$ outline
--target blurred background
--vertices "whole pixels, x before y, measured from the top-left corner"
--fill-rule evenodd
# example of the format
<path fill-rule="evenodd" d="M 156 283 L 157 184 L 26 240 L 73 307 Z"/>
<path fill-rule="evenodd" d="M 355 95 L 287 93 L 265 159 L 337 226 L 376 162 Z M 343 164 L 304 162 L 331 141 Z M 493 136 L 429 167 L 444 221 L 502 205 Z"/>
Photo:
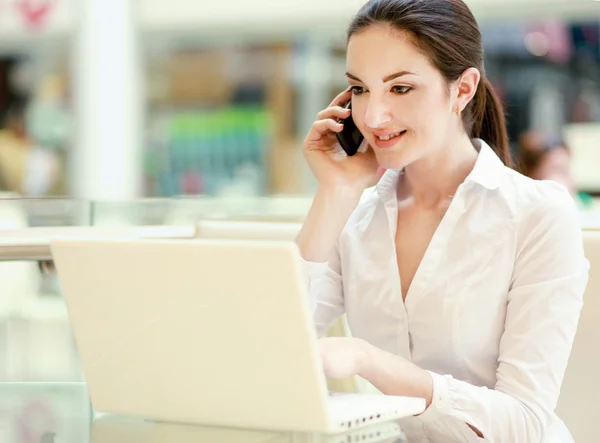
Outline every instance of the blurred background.
<path fill-rule="evenodd" d="M 5 0 L 0 2 L 0 196 L 0 223 L 12 245 L 30 242 L 27 232 L 13 233 L 16 228 L 94 225 L 190 225 L 203 218 L 234 219 L 300 220 L 308 207 L 315 183 L 301 156 L 300 145 L 317 112 L 345 87 L 345 26 L 363 2 L 356 0 L 232 0 L 225 2 L 186 0 Z M 515 158 L 526 161 L 530 176 L 555 178 L 569 185 L 583 213 L 596 221 L 600 189 L 600 2 L 591 0 L 468 0 L 480 23 L 484 39 L 487 73 L 506 105 L 510 136 Z M 56 278 L 36 261 L 1 261 L 0 267 L 0 380 L 79 380 L 81 376 Z"/>
<path fill-rule="evenodd" d="M 0 190 L 24 197 L 65 196 L 99 200 L 192 196 L 261 196 L 277 194 L 310 195 L 315 185 L 301 157 L 300 144 L 316 113 L 346 86 L 344 26 L 362 2 L 353 0 L 288 2 L 267 0 L 220 2 L 201 2 L 190 0 L 154 0 L 94 2 L 90 0 L 6 0 L 0 4 Z M 487 72 L 506 105 L 511 139 L 516 143 L 523 132 L 534 130 L 565 139 L 572 152 L 572 177 L 578 189 L 594 196 L 600 192 L 600 152 L 597 146 L 600 117 L 600 4 L 592 0 L 469 0 L 481 26 L 485 44 Z"/>

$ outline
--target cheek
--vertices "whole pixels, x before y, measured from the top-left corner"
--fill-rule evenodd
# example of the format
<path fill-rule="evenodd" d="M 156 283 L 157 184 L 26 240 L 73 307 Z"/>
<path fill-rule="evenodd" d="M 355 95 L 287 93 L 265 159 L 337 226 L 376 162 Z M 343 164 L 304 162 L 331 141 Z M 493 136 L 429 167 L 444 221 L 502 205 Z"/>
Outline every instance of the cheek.
<path fill-rule="evenodd" d="M 449 105 L 439 95 L 430 93 L 419 93 L 415 92 L 416 93 L 407 95 L 402 102 L 402 111 L 398 118 L 402 121 L 403 117 L 412 130 L 428 130 L 445 125 L 449 117 L 447 109 Z"/>
<path fill-rule="evenodd" d="M 448 123 L 450 116 L 447 100 L 443 93 L 436 93 L 419 89 L 411 92 L 403 96 L 394 97 L 390 103 L 392 111 L 392 118 L 397 125 L 408 128 L 414 133 L 431 132 L 432 127 L 441 129 Z M 364 97 L 354 98 L 352 105 L 352 113 L 354 121 L 358 128 L 363 132 L 366 130 L 365 125 L 365 116 L 368 106 L 368 98 Z"/>
<path fill-rule="evenodd" d="M 362 133 L 365 128 L 365 114 L 367 105 L 367 101 L 363 99 L 358 99 L 354 98 L 352 102 L 352 118 L 355 124 Z"/>

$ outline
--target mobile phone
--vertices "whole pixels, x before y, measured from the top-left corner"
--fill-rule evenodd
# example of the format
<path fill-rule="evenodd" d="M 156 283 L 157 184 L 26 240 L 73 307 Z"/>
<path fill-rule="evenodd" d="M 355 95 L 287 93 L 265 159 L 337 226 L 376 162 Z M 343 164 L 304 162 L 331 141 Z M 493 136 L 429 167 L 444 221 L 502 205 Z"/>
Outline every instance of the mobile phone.
<path fill-rule="evenodd" d="M 336 132 L 336 136 L 339 143 L 348 156 L 352 156 L 356 154 L 364 138 L 362 134 L 355 124 L 352 115 L 344 119 L 337 120 L 344 125 L 342 132 Z M 344 107 L 347 109 L 351 109 L 351 100 L 346 103 Z"/>

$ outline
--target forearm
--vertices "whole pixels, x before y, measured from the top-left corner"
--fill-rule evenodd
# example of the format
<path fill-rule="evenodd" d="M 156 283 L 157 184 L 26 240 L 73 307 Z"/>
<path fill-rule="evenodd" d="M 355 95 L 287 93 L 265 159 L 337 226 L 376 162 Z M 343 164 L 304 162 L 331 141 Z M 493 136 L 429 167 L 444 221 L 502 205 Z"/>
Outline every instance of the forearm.
<path fill-rule="evenodd" d="M 392 395 L 425 398 L 428 407 L 432 400 L 433 390 L 433 381 L 431 376 L 427 371 L 404 359 L 375 347 L 365 342 L 364 344 L 365 360 L 358 375 L 365 379 L 383 393 L 387 395 Z"/>
<path fill-rule="evenodd" d="M 306 261 L 323 262 L 328 261 L 336 242 L 349 217 L 359 202 L 362 192 L 362 188 L 345 188 L 319 187 L 316 193 L 308 214 L 296 239 L 302 256 Z"/>
<path fill-rule="evenodd" d="M 402 358 L 379 349 L 363 341 L 361 347 L 363 357 L 358 374 L 368 381 L 384 394 L 425 398 L 428 410 L 423 414 L 423 419 L 428 414 L 427 421 L 440 414 L 452 415 L 468 425 L 475 434 L 482 438 L 488 437 L 495 441 L 538 441 L 543 433 L 543 429 L 547 426 L 545 412 L 531 404 L 527 408 L 516 398 L 504 392 L 474 386 L 468 383 L 452 379 L 449 386 L 434 388 L 434 381 L 431 374 Z M 456 411 L 447 410 L 447 405 L 440 409 L 440 404 L 436 402 L 436 407 L 429 408 L 433 400 L 433 393 L 437 389 L 436 397 L 447 397 L 450 388 L 454 393 L 459 392 L 458 397 L 462 399 Z M 438 381 L 445 378 L 435 374 Z"/>

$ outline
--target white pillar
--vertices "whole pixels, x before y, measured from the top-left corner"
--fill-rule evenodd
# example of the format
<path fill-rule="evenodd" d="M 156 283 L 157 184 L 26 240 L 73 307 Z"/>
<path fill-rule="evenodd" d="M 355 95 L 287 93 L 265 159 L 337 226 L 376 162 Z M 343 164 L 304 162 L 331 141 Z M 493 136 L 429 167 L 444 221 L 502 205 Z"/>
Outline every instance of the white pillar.
<path fill-rule="evenodd" d="M 142 189 L 142 168 L 141 147 L 142 143 L 143 83 L 141 54 L 139 46 L 136 0 L 79 0 L 73 3 L 80 7 L 76 20 L 77 24 L 73 44 L 73 75 L 74 125 L 75 131 L 71 153 L 70 172 L 71 194 L 78 198 L 100 200 L 125 200 L 139 197 Z"/>

